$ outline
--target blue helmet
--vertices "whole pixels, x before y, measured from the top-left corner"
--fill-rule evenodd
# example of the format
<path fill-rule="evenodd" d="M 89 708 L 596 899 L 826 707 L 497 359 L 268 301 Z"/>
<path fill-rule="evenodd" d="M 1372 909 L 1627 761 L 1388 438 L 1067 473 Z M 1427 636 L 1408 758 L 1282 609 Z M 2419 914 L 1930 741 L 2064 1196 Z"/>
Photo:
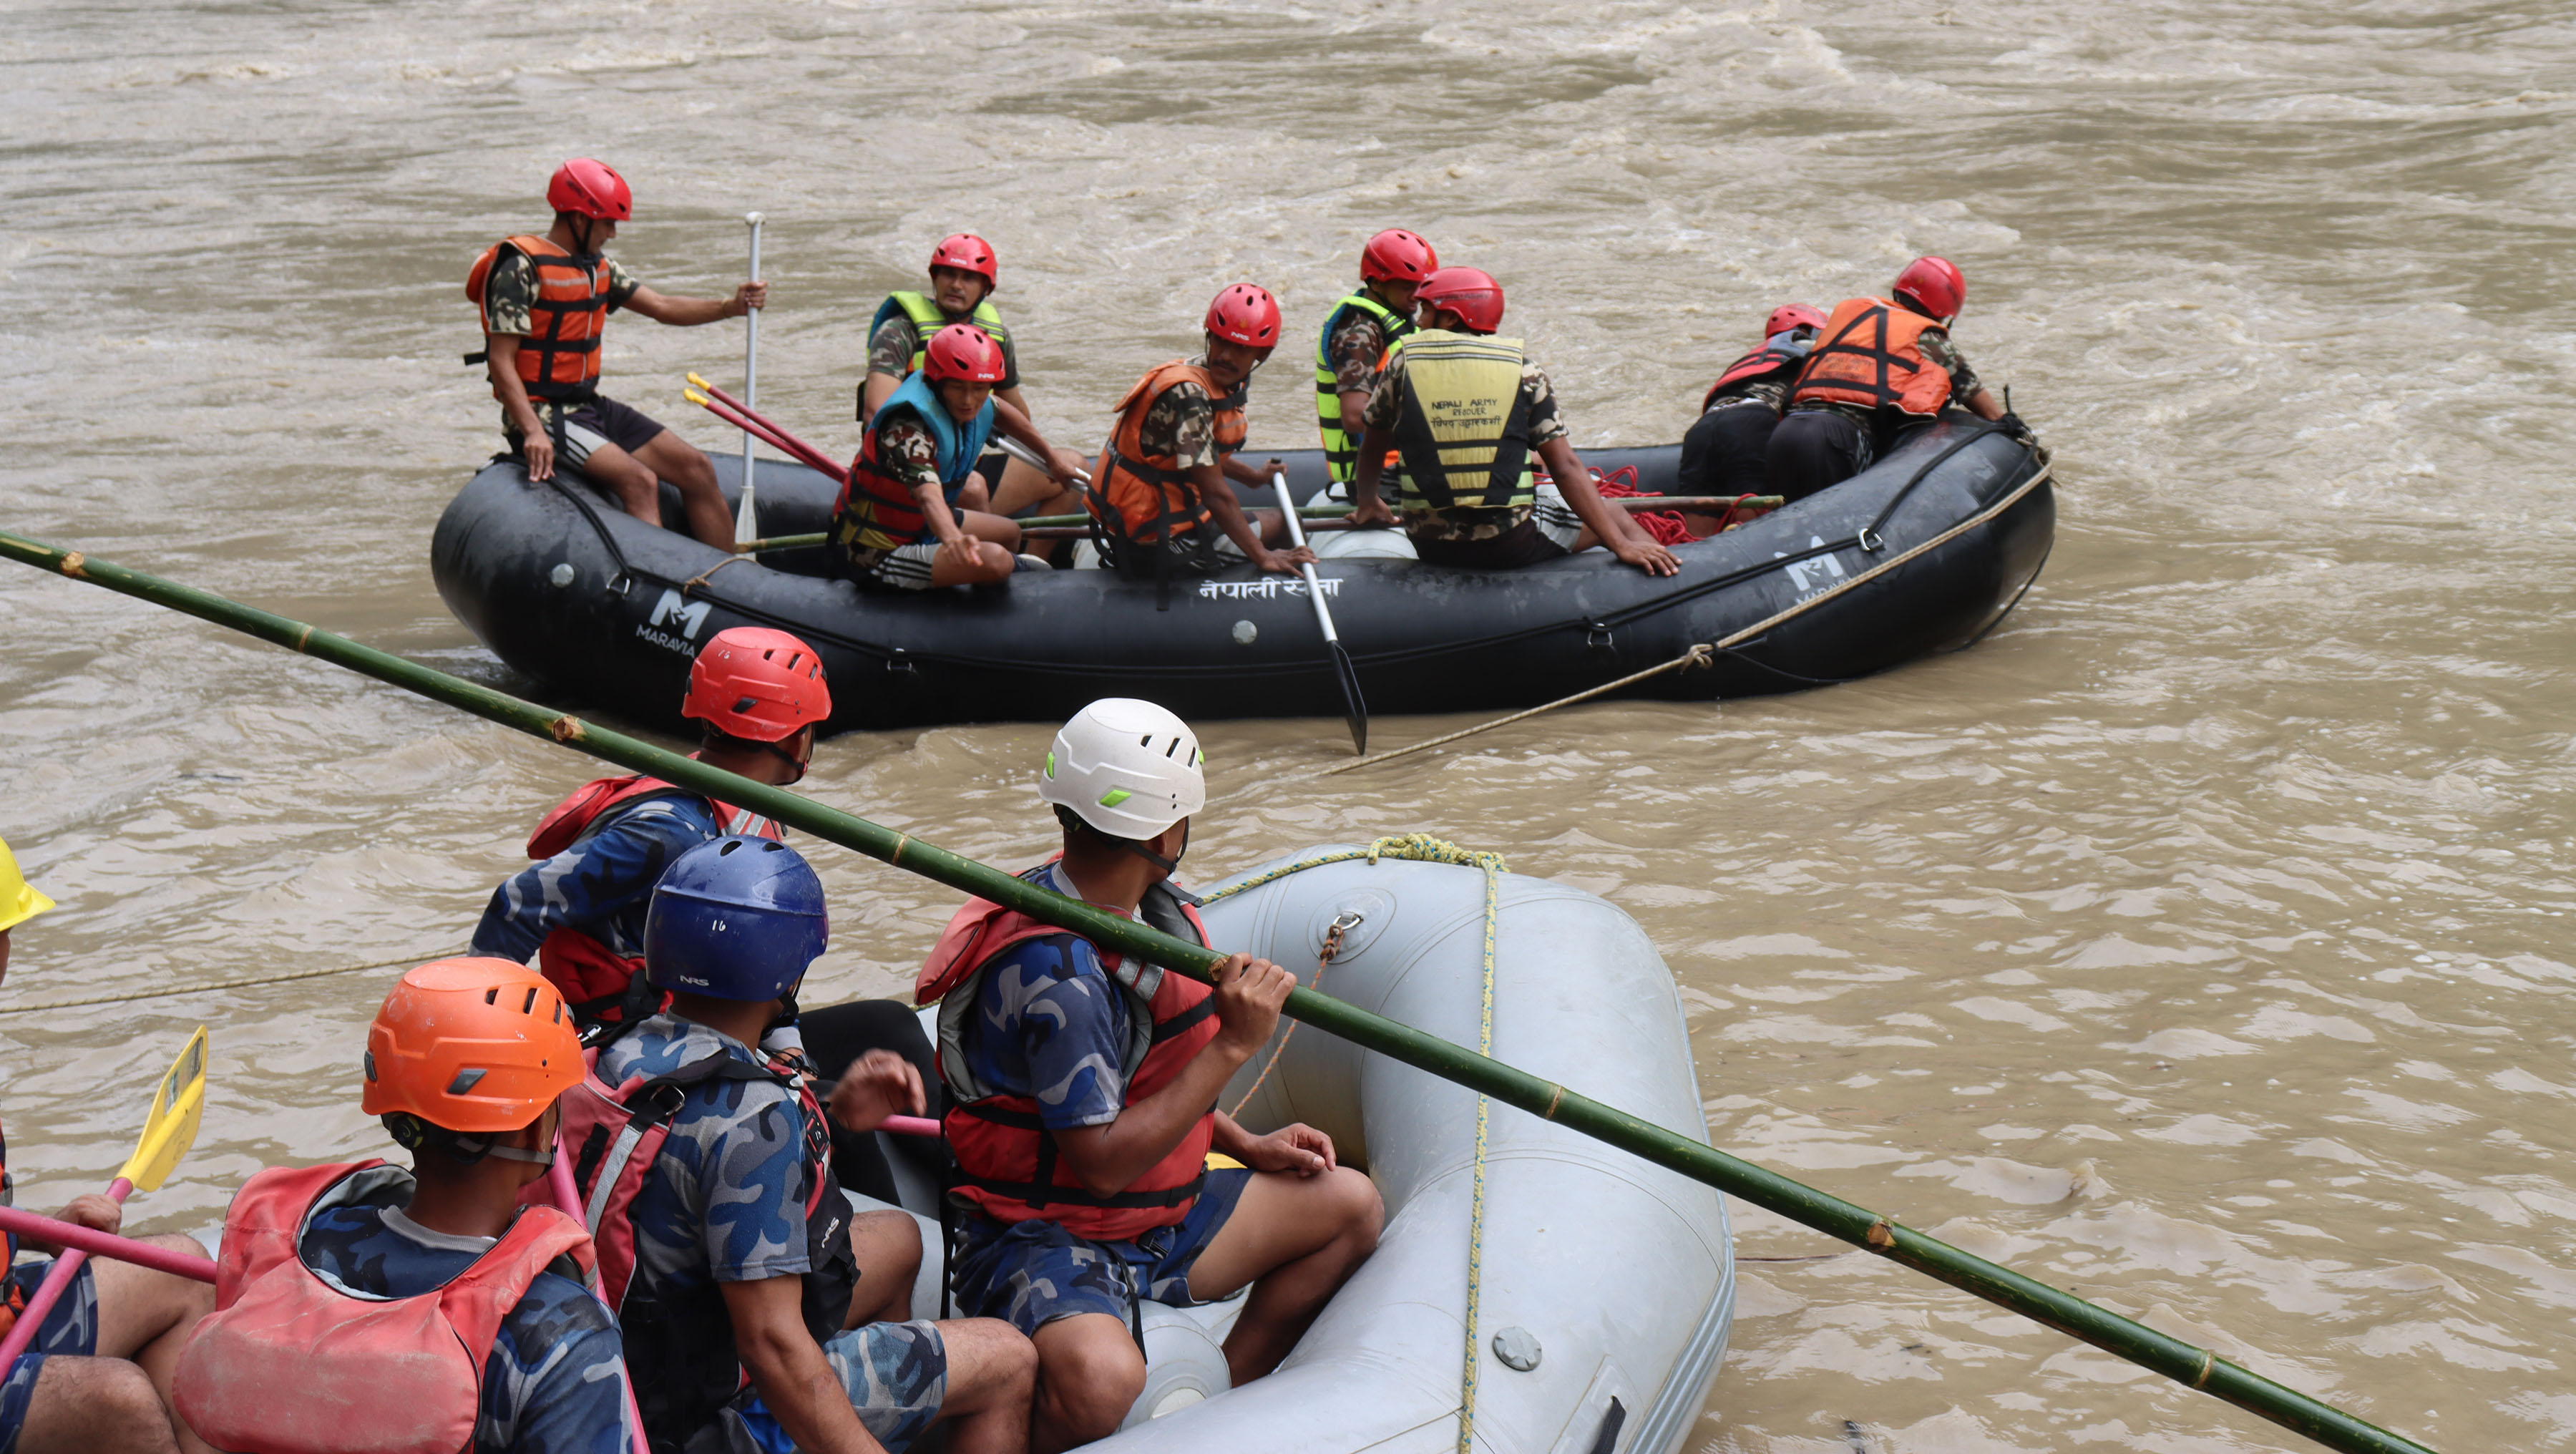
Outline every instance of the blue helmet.
<path fill-rule="evenodd" d="M 653 891 L 644 937 L 648 981 L 656 988 L 745 1003 L 779 999 L 796 985 L 828 942 L 827 909 L 819 877 L 799 853 L 781 842 L 736 834 L 692 847 L 673 862 Z"/>

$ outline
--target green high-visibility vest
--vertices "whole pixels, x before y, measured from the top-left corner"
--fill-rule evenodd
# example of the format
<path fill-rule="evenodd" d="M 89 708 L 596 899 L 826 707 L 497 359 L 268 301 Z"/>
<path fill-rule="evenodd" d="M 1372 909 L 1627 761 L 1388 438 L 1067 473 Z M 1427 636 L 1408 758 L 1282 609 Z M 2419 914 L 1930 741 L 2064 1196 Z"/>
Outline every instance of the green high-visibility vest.
<path fill-rule="evenodd" d="M 909 319 L 916 331 L 916 344 L 904 377 L 920 372 L 925 360 L 927 341 L 941 328 L 955 321 L 971 322 L 999 343 L 1008 343 L 1008 333 L 989 300 L 980 301 L 967 320 L 951 320 L 934 301 L 920 293 L 899 291 L 889 295 L 873 316 L 866 335 L 870 340 L 889 319 L 899 316 Z M 865 425 L 871 417 L 866 405 L 864 380 L 858 391 L 857 421 Z"/>
<path fill-rule="evenodd" d="M 1398 510 L 1496 509 L 1526 507 L 1536 500 L 1530 457 L 1529 406 L 1521 387 L 1525 353 L 1519 340 L 1421 329 L 1395 345 L 1387 364 L 1402 360 L 1401 412 L 1394 432 L 1402 470 L 1393 493 Z"/>
<path fill-rule="evenodd" d="M 1412 322 L 1362 290 L 1341 299 L 1327 317 L 1318 341 L 1316 379 L 1317 409 L 1330 479 L 1336 482 L 1348 482 L 1355 472 L 1360 429 L 1345 429 L 1337 373 L 1329 351 L 1332 337 L 1346 325 L 1348 311 L 1357 307 L 1374 317 L 1390 347 L 1416 331 Z"/>

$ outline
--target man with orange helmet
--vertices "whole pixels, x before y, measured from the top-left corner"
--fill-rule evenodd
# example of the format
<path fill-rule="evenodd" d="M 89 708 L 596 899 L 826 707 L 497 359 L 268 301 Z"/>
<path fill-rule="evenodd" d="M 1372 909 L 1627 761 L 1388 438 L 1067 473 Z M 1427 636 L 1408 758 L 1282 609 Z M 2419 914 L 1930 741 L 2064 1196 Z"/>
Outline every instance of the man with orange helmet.
<path fill-rule="evenodd" d="M 1348 500 L 1348 483 L 1356 467 L 1358 436 L 1350 426 L 1360 420 L 1379 368 L 1389 348 L 1414 331 L 1412 315 L 1417 287 L 1440 266 L 1430 242 L 1407 230 L 1391 229 L 1378 232 L 1364 248 L 1360 263 L 1361 289 L 1341 299 L 1328 314 L 1319 335 L 1315 381 L 1318 413 L 1329 477 L 1328 498 Z"/>
<path fill-rule="evenodd" d="M 214 1290 L 203 1283 L 122 1262 L 93 1259 L 83 1262 L 23 1353 L 0 1371 L 0 1454 L 211 1454 L 206 1444 L 174 1419 L 167 1405 L 170 1370 L 193 1325 L 214 1307 Z M 54 1265 L 50 1258 L 14 1263 L 19 1250 L 52 1253 L 60 1248 L 0 1230 L 0 1336 L 9 1332 Z M 56 905 L 25 880 L 8 845 L 0 841 L 0 978 L 5 978 L 13 930 Z M 57 1220 L 112 1234 L 119 1232 L 124 1207 L 107 1196 L 84 1193 L 54 1214 Z M 203 1259 L 205 1249 L 189 1236 L 156 1236 L 141 1239 L 167 1250 Z M 5 1139 L 0 1137 L 0 1205 L 12 1205 Z"/>
<path fill-rule="evenodd" d="M 1204 574 L 1244 558 L 1266 572 L 1288 574 L 1315 559 L 1304 546 L 1281 552 L 1270 547 L 1285 533 L 1285 520 L 1274 510 L 1248 520 L 1227 479 L 1267 487 L 1277 459 L 1257 469 L 1236 457 L 1246 438 L 1246 398 L 1251 375 L 1271 356 L 1280 338 L 1281 314 L 1275 297 L 1259 285 L 1239 283 L 1220 291 L 1203 316 L 1204 351 L 1195 358 L 1171 360 L 1148 371 L 1115 406 L 1120 417 L 1094 469 L 1094 488 L 1086 501 L 1110 565 L 1132 575 Z"/>
<path fill-rule="evenodd" d="M 1891 299 L 1861 297 L 1843 300 L 1823 325 L 1790 393 L 1787 415 L 1772 435 L 1767 458 L 1769 487 L 1794 502 L 1858 474 L 1956 402 L 1985 420 L 2004 420 L 2005 412 L 1957 350 L 1948 332 L 1964 302 L 1965 278 L 1949 260 L 1928 255 L 1914 260 L 1898 275 Z"/>
<path fill-rule="evenodd" d="M 1002 363 L 993 389 L 1003 402 L 1027 418 L 1030 412 L 1021 388 L 1013 339 L 989 299 L 998 286 L 998 260 L 991 245 L 973 233 L 955 233 L 939 241 L 928 263 L 931 292 L 894 291 L 880 304 L 869 326 L 866 375 L 859 391 L 858 422 L 869 423 L 909 377 L 926 367 L 929 340 L 942 329 L 962 322 L 986 333 L 998 347 Z M 964 483 L 962 499 L 967 508 L 1010 515 L 1059 493 L 1047 473 L 997 452 L 969 460 L 974 475 Z M 1056 458 L 1058 480 L 1082 465 L 1079 456 L 1068 452 Z"/>
<path fill-rule="evenodd" d="M 781 830 L 769 820 L 649 777 L 631 774 L 597 779 L 576 790 L 545 815 L 526 846 L 533 863 L 498 886 L 472 938 L 472 953 L 524 964 L 533 954 L 584 1026 L 633 1019 L 661 1001 L 641 976 L 644 926 L 651 892 L 672 860 L 700 842 L 735 832 L 777 838 Z M 734 627 L 715 634 L 695 659 L 680 713 L 703 724 L 699 760 L 754 781 L 783 786 L 800 780 L 811 758 L 816 729 L 831 716 L 831 700 L 822 664 L 811 648 L 792 634 L 768 628 Z"/>
<path fill-rule="evenodd" d="M 736 317 L 765 305 L 766 284 L 747 280 L 727 299 L 704 299 L 661 295 L 604 253 L 632 209 L 630 188 L 613 169 L 591 158 L 575 158 L 557 168 L 546 193 L 556 217 L 548 234 L 511 236 L 484 250 L 469 272 L 465 291 L 480 313 L 487 346 L 466 361 L 484 364 L 503 411 L 504 436 L 534 482 L 550 479 L 558 463 L 579 469 L 620 500 L 631 516 L 661 524 L 660 480 L 668 479 L 679 488 L 691 533 L 705 543 L 730 550 L 735 527 L 707 456 L 641 412 L 598 393 L 602 337 L 607 314 L 624 308 L 669 325 L 694 326 Z"/>
<path fill-rule="evenodd" d="M 1504 315 L 1504 291 L 1492 276 L 1475 268 L 1451 267 L 1433 272 L 1415 291 L 1418 330 L 1390 350 L 1362 415 L 1365 430 L 1352 482 L 1355 525 L 1402 524 L 1422 561 L 1435 564 L 1494 569 L 1519 568 L 1604 544 L 1620 560 L 1656 576 L 1677 573 L 1678 561 L 1624 513 L 1606 506 L 1570 441 L 1548 380 L 1515 339 L 1494 337 Z M 1379 493 L 1391 454 L 1397 460 L 1395 509 Z M 1533 456 L 1547 465 L 1552 481 L 1540 484 L 1531 466 Z"/>
<path fill-rule="evenodd" d="M 1699 496 L 1766 493 L 1768 441 L 1782 414 L 1787 395 L 1826 315 L 1809 305 L 1793 303 L 1777 306 L 1764 321 L 1762 342 L 1725 368 L 1703 396 L 1703 413 L 1684 434 L 1679 465 L 1678 493 Z"/>
<path fill-rule="evenodd" d="M 844 554 L 846 575 L 866 588 L 912 590 L 1001 583 L 1017 569 L 1014 553 L 1021 535 L 1014 521 L 967 505 L 976 463 L 995 432 L 1019 440 L 1045 459 L 1056 454 L 1023 413 L 998 392 L 1011 367 L 1005 347 L 972 322 L 947 324 L 929 336 L 920 367 L 877 407 L 836 505 L 831 538 Z M 1062 487 L 1069 488 L 1073 470 L 1058 457 Z"/>
<path fill-rule="evenodd" d="M 362 1428 L 367 1448 L 460 1450 L 468 1454 L 625 1454 L 633 1438 L 620 1327 L 589 1289 L 595 1254 L 581 1223 L 549 1205 L 521 1205 L 555 1157 L 558 1101 L 586 1069 L 571 1014 L 553 988 L 521 965 L 487 958 L 454 958 L 413 968 L 393 987 L 368 1032 L 361 1103 L 412 1156 L 411 1172 L 381 1161 L 263 1169 L 242 1186 L 228 1210 L 218 1264 L 219 1310 L 199 1324 L 177 1361 L 174 1404 L 197 1433 L 233 1454 L 339 1454 Z"/>

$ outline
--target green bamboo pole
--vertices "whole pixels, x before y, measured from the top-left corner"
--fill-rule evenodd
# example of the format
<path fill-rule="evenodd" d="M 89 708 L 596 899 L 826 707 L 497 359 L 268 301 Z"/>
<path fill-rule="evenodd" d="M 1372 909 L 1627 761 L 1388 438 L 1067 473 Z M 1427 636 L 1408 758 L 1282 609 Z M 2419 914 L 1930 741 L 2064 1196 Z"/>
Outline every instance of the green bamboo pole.
<path fill-rule="evenodd" d="M 2335 1450 L 2363 1454 L 2434 1454 L 2431 1450 L 2189 1344 L 1860 1207 L 1471 1051 L 1300 987 L 1288 998 L 1287 1014 L 1370 1050 L 1580 1132 L 1920 1272 L 2246 1410 Z M 727 773 L 675 753 L 227 598 L 1 532 L 0 555 L 179 611 L 347 668 L 508 726 L 742 807 L 970 894 L 1006 905 L 1111 948 L 1208 980 L 1222 955 L 798 795 Z"/>

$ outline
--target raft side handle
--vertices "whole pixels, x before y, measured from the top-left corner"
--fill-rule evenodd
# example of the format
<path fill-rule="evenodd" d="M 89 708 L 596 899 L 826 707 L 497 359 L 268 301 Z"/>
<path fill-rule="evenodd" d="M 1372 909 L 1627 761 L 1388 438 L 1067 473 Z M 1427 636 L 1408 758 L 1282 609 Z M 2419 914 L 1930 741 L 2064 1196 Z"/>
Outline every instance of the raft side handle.
<path fill-rule="evenodd" d="M 1585 646 L 1588 653 L 1598 656 L 1611 654 L 1614 649 L 1614 629 L 1608 623 L 1596 620 L 1587 624 Z"/>
<path fill-rule="evenodd" d="M 1884 540 L 1873 526 L 1865 525 L 1855 535 L 1855 543 L 1866 553 L 1876 553 L 1884 548 Z"/>

